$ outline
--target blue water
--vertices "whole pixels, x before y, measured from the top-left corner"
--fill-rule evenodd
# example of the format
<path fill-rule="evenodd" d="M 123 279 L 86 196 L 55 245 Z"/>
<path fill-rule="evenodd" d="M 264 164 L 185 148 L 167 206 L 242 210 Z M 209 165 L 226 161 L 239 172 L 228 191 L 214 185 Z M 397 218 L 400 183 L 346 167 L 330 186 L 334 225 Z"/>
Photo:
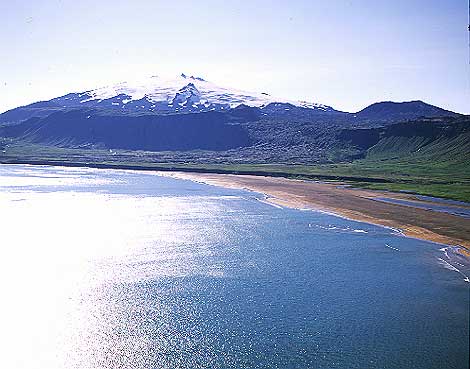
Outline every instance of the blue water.
<path fill-rule="evenodd" d="M 420 195 L 413 195 L 417 198 L 424 201 L 429 201 L 447 204 L 459 206 L 464 206 L 469 207 L 470 203 L 467 202 L 454 200 L 450 199 L 438 198 L 430 196 Z"/>
<path fill-rule="evenodd" d="M 0 274 L 4 301 L 13 301 L 2 335 L 10 337 L 1 367 L 145 368 L 467 368 L 469 351 L 469 284 L 463 280 L 469 269 L 462 264 L 457 272 L 444 263 L 445 257 L 440 245 L 403 237 L 391 230 L 316 212 L 274 207 L 263 202 L 260 194 L 216 187 L 139 172 L 48 167 L 0 166 L 0 204 L 2 208 L 3 255 Z"/>
<path fill-rule="evenodd" d="M 374 198 L 374 200 L 396 204 L 414 207 L 429 210 L 448 213 L 466 218 L 470 218 L 470 208 L 468 204 L 463 202 L 456 201 L 443 199 L 438 199 L 433 197 L 425 196 L 417 196 L 417 198 L 421 199 L 428 202 L 421 202 L 409 200 L 389 198 L 379 198 L 381 197 Z"/>

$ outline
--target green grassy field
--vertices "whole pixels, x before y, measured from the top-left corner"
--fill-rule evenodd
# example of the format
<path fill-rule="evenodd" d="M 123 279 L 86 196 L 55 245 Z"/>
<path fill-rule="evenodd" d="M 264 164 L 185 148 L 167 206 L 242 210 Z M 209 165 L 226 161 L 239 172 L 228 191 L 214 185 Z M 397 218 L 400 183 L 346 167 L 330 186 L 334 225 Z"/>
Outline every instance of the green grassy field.
<path fill-rule="evenodd" d="M 421 152 L 416 149 L 416 144 L 408 150 L 401 149 L 410 146 L 410 142 L 404 142 L 400 145 L 388 143 L 396 152 L 398 147 L 401 151 L 400 155 L 389 151 L 385 156 L 387 142 L 382 142 L 383 148 L 374 147 L 368 154 L 366 158 L 348 163 L 313 165 L 275 164 L 209 164 L 180 159 L 178 162 L 172 161 L 175 153 L 157 153 L 134 151 L 83 149 L 70 149 L 29 144 L 18 141 L 0 139 L 0 163 L 25 163 L 67 165 L 100 166 L 115 168 L 121 167 L 143 169 L 201 171 L 279 176 L 303 179 L 314 179 L 345 182 L 358 187 L 394 191 L 403 191 L 470 202 L 470 141 L 470 137 L 459 137 L 460 143 L 442 141 L 425 147 Z"/>

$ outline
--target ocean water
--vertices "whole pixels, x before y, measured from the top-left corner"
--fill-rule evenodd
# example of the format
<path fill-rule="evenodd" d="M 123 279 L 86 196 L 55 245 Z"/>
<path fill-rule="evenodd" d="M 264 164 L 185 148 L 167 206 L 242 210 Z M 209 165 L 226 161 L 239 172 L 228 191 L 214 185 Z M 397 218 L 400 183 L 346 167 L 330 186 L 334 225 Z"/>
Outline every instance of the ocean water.
<path fill-rule="evenodd" d="M 441 245 L 403 237 L 395 231 L 312 211 L 282 208 L 265 203 L 261 194 L 222 188 L 140 172 L 78 168 L 17 166 L 3 165 L 0 169 L 0 283 L 2 298 L 0 308 L 1 368 L 427 368 L 468 368 L 469 352 L 469 283 L 464 281 L 469 268 L 446 259 L 446 249 Z"/>

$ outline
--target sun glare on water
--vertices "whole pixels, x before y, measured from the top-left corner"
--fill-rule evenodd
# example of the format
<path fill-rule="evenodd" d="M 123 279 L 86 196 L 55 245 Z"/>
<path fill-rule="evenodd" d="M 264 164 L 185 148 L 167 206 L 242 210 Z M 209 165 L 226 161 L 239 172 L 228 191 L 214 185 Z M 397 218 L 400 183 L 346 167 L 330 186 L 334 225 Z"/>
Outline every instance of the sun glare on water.
<path fill-rule="evenodd" d="M 113 317 L 108 309 L 113 309 L 101 292 L 106 286 L 140 282 L 154 278 L 196 275 L 224 275 L 220 268 L 204 265 L 201 258 L 211 253 L 209 245 L 225 236 L 222 228 L 200 229 L 184 221 L 196 216 L 214 217 L 220 210 L 214 206 L 195 203 L 184 197 L 156 197 L 68 191 L 47 192 L 31 191 L 37 186 L 51 185 L 68 186 L 75 184 L 102 184 L 106 181 L 89 178 L 78 178 L 76 174 L 57 178 L 44 175 L 37 177 L 0 177 L 0 186 L 12 190 L 0 192 L 0 207 L 3 213 L 1 231 L 2 256 L 0 260 L 0 270 L 2 297 L 1 313 L 2 337 L 7 337 L 9 342 L 3 342 L 4 351 L 0 366 L 20 368 L 61 368 L 74 366 L 87 367 L 94 358 L 89 356 L 106 347 L 107 337 L 93 336 L 93 332 L 100 331 L 95 325 L 102 324 L 103 316 Z M 162 319 L 169 313 L 162 303 L 161 308 Z M 136 342 L 128 343 L 135 348 Z M 20 186 L 30 186 L 27 190 Z"/>

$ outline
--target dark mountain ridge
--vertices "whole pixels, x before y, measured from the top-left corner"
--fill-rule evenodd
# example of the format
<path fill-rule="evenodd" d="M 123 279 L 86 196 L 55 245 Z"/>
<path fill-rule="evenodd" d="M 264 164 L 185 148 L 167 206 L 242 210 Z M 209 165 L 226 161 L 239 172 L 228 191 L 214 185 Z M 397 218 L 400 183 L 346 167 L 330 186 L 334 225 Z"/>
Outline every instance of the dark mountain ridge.
<path fill-rule="evenodd" d="M 56 112 L 44 118 L 32 118 L 15 125 L 8 125 L 0 128 L 0 136 L 21 139 L 29 142 L 64 147 L 90 147 L 156 151 L 177 150 L 185 151 L 199 149 L 219 151 L 250 145 L 251 141 L 248 135 L 240 125 L 230 124 L 226 114 L 216 112 L 192 114 L 152 115 L 129 116 L 108 114 L 104 112 L 91 109 L 83 109 L 63 112 Z"/>
<path fill-rule="evenodd" d="M 394 122 L 425 117 L 459 116 L 459 114 L 431 105 L 419 100 L 414 101 L 402 102 L 394 102 L 390 101 L 375 103 L 354 114 L 355 118 L 364 122 Z"/>
<path fill-rule="evenodd" d="M 419 136 L 431 140 L 435 139 L 440 136 L 451 137 L 467 131 L 470 128 L 468 120 L 468 116 L 454 118 L 450 117 L 430 118 L 424 118 L 397 123 L 383 127 L 375 128 L 351 129 L 342 129 L 337 136 L 341 140 L 347 141 L 353 144 L 367 149 L 373 146 L 382 138 L 391 136 L 412 137 Z"/>
<path fill-rule="evenodd" d="M 420 156 L 427 155 L 437 161 L 450 160 L 455 161 L 470 160 L 470 116 L 460 116 L 456 117 L 423 118 L 377 128 L 357 129 L 344 129 L 338 132 L 337 138 L 345 146 L 350 145 L 358 149 L 362 157 L 370 156 L 388 159 L 400 157 L 407 157 L 419 154 Z"/>
<path fill-rule="evenodd" d="M 232 109 L 194 113 L 188 112 L 157 113 L 145 110 L 145 101 L 133 100 L 126 104 L 144 104 L 138 113 L 131 109 L 116 108 L 114 100 L 125 100 L 129 95 L 119 94 L 110 99 L 101 101 L 101 107 L 75 107 L 74 103 L 59 105 L 56 99 L 36 103 L 10 110 L 0 115 L 0 137 L 43 145 L 71 148 L 91 148 L 178 152 L 195 150 L 230 151 L 229 155 L 244 161 L 277 162 L 333 162 L 364 157 L 368 149 L 398 129 L 401 138 L 406 130 L 410 136 L 427 135 L 432 123 L 404 123 L 400 126 L 393 126 L 398 122 L 415 121 L 420 117 L 447 117 L 454 120 L 461 115 L 418 101 L 398 103 L 390 102 L 375 103 L 355 114 L 337 111 L 333 109 L 317 109 L 286 103 L 272 103 L 259 107 L 240 104 Z M 196 86 L 190 86 L 179 90 L 175 98 L 186 103 L 197 94 Z M 60 101 L 69 101 L 66 94 Z"/>
<path fill-rule="evenodd" d="M 275 118 L 280 117 L 307 119 L 311 120 L 328 118 L 332 123 L 346 125 L 376 126 L 399 121 L 424 117 L 458 116 L 459 114 L 419 101 L 411 101 L 409 102 L 381 102 L 373 104 L 356 113 L 350 113 L 338 111 L 331 108 L 323 110 L 299 106 L 288 103 L 270 103 L 261 107 L 251 107 L 245 104 L 240 104 L 236 107 L 228 110 L 250 110 L 258 115 L 264 115 Z M 109 114 L 122 115 L 162 115 L 191 113 L 190 111 L 174 112 L 164 110 L 160 111 L 149 110 L 151 105 L 155 107 L 156 103 L 150 103 L 145 96 L 141 99 L 128 102 L 125 106 L 119 106 L 118 102 L 128 99 L 130 95 L 120 94 L 108 99 L 84 101 L 78 104 L 69 96 L 77 94 L 69 94 L 62 97 L 38 102 L 12 109 L 0 114 L 0 124 L 15 124 L 33 117 L 45 117 L 60 110 L 64 112 L 73 110 L 90 108 L 109 112 Z M 184 89 L 177 94 L 173 100 L 177 101 L 184 95 L 186 100 L 191 99 L 196 88 L 194 87 Z"/>

